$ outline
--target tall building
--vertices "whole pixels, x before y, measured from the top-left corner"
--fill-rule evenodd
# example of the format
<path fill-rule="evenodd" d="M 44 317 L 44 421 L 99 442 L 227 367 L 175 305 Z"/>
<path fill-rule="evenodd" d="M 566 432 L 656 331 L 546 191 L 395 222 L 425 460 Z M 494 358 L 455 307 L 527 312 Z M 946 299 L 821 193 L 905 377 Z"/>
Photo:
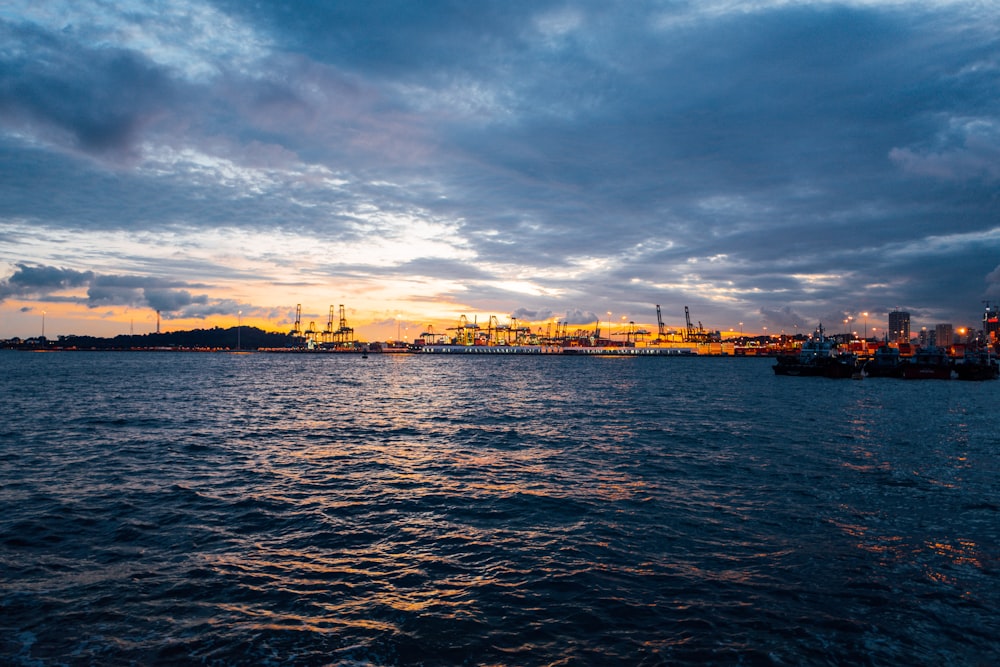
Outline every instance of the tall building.
<path fill-rule="evenodd" d="M 986 306 L 983 318 L 983 331 L 984 335 L 988 341 L 996 341 L 1000 335 L 1000 306 L 990 306 L 989 302 L 986 302 Z"/>
<path fill-rule="evenodd" d="M 888 315 L 888 326 L 890 339 L 899 342 L 910 342 L 910 316 L 909 312 L 903 311 L 891 311 Z"/>
<path fill-rule="evenodd" d="M 935 325 L 936 341 L 936 345 L 940 347 L 949 347 L 954 344 L 953 333 L 953 326 L 949 322 Z"/>

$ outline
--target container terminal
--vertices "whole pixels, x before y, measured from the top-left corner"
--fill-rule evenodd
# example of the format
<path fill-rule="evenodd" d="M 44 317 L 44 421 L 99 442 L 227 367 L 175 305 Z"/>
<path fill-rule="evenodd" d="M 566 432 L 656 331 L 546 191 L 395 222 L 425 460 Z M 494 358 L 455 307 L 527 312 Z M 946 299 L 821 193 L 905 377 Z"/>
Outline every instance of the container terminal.
<path fill-rule="evenodd" d="M 688 307 L 684 307 L 685 326 L 666 327 L 660 306 L 655 305 L 657 328 L 654 333 L 630 321 L 613 330 L 610 321 L 597 321 L 584 328 L 561 321 L 550 321 L 544 326 L 531 327 L 512 317 L 506 323 L 491 315 L 483 323 L 460 316 L 455 326 L 436 331 L 431 325 L 411 342 L 401 338 L 380 342 L 359 341 L 348 322 L 344 305 L 329 308 L 329 317 L 323 330 L 313 322 L 302 328 L 302 304 L 298 304 L 292 331 L 269 331 L 245 326 L 165 332 L 154 333 L 103 338 L 69 335 L 50 340 L 43 337 L 0 341 L 0 348 L 40 351 L 79 350 L 244 352 L 287 353 L 342 353 L 486 355 L 673 356 L 781 357 L 800 354 L 814 334 L 778 334 L 748 335 L 731 330 L 724 335 L 693 323 Z M 1000 307 L 987 303 L 981 329 L 938 325 L 911 336 L 908 312 L 890 311 L 888 329 L 873 328 L 869 337 L 866 312 L 864 335 L 850 331 L 849 320 L 844 320 L 844 332 L 829 336 L 839 353 L 853 354 L 862 361 L 875 360 L 880 349 L 905 361 L 934 348 L 956 362 L 984 352 L 996 356 L 1000 349 Z"/>
<path fill-rule="evenodd" d="M 265 352 L 351 352 L 391 354 L 467 354 L 480 355 L 503 354 L 607 356 L 782 356 L 798 353 L 812 336 L 804 333 L 745 336 L 731 332 L 725 340 L 721 332 L 706 330 L 700 321 L 693 324 L 688 306 L 684 307 L 685 326 L 669 329 L 664 323 L 660 305 L 656 305 L 657 330 L 655 334 L 630 321 L 612 336 L 610 322 L 604 331 L 599 320 L 591 328 L 570 330 L 568 322 L 549 322 L 546 326 L 533 329 L 513 318 L 504 323 L 492 314 L 484 325 L 461 314 L 456 325 L 439 332 L 430 327 L 410 343 L 401 340 L 367 343 L 356 341 L 353 327 L 348 326 L 343 305 L 339 307 L 338 327 L 334 328 L 335 312 L 332 305 L 326 328 L 319 331 L 312 321 L 305 330 L 301 325 L 301 306 L 299 304 L 291 336 L 297 343 L 289 347 L 261 349 Z M 951 359 L 963 359 L 969 352 L 997 346 L 999 308 L 986 303 L 982 331 L 959 329 L 957 333 L 967 337 L 947 341 L 947 345 L 938 345 L 921 337 L 919 345 L 910 341 L 908 313 L 893 312 L 889 317 L 906 315 L 906 330 L 895 332 L 895 340 L 890 340 L 886 330 L 882 341 L 876 336 L 868 337 L 866 321 L 864 338 L 848 332 L 831 336 L 831 340 L 842 350 L 864 360 L 871 359 L 880 347 L 896 350 L 905 359 L 931 347 L 940 347 Z"/>
<path fill-rule="evenodd" d="M 311 352 L 350 352 L 444 354 L 551 354 L 624 356 L 731 355 L 736 354 L 736 343 L 723 343 L 721 333 L 706 331 L 699 321 L 697 328 L 691 322 L 689 309 L 685 307 L 686 326 L 680 330 L 670 330 L 664 325 L 660 305 L 656 306 L 658 331 L 655 336 L 632 321 L 615 334 L 620 339 L 614 340 L 610 331 L 602 332 L 601 321 L 594 322 L 593 328 L 570 330 L 567 322 L 549 322 L 546 328 L 533 329 L 514 318 L 504 324 L 495 316 L 490 316 L 485 326 L 461 314 L 456 325 L 438 333 L 431 326 L 411 343 L 400 341 L 366 343 L 355 340 L 353 327 L 348 326 L 343 305 L 339 306 L 338 326 L 334 328 L 335 311 L 332 305 L 326 328 L 319 331 L 313 321 L 303 330 L 300 303 L 296 309 L 296 320 L 290 335 L 299 343 L 290 347 L 268 348 L 259 351 L 278 353 Z"/>

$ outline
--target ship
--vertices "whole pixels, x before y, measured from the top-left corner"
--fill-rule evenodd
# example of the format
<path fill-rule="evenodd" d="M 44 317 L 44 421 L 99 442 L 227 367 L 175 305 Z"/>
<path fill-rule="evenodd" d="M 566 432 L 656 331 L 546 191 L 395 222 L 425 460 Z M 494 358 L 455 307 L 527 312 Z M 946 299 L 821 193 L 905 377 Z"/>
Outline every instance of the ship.
<path fill-rule="evenodd" d="M 810 338 L 804 342 L 798 355 L 779 355 L 773 368 L 775 375 L 796 376 L 815 376 L 831 378 L 854 378 L 859 371 L 856 354 L 840 352 L 836 343 L 825 336 L 822 323 Z"/>
<path fill-rule="evenodd" d="M 946 350 L 939 347 L 933 346 L 919 349 L 911 360 L 902 365 L 902 378 L 907 379 L 951 379 L 953 366 Z"/>
<path fill-rule="evenodd" d="M 905 363 L 901 359 L 900 352 L 898 348 L 883 343 L 874 353 L 871 359 L 864 364 L 863 371 L 868 377 L 886 377 L 899 378 L 903 377 L 903 370 Z"/>
<path fill-rule="evenodd" d="M 992 356 L 988 349 L 972 353 L 967 353 L 962 361 L 955 363 L 954 368 L 958 380 L 969 380 L 973 381 L 992 380 L 1000 378 L 1000 362 Z"/>

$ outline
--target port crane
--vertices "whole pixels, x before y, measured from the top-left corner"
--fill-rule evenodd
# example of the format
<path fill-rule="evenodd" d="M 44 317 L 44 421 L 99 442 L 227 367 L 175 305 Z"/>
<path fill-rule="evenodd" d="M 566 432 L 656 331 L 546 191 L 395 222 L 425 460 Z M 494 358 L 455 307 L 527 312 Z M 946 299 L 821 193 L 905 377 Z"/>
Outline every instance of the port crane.
<path fill-rule="evenodd" d="M 347 323 L 344 304 L 339 304 L 339 316 L 338 329 L 332 333 L 332 343 L 339 345 L 345 345 L 349 344 L 353 345 L 354 335 L 354 329 L 348 326 Z M 328 326 L 332 327 L 333 308 L 331 304 L 330 324 Z"/>
<path fill-rule="evenodd" d="M 713 333 L 706 331 L 699 320 L 697 328 L 694 327 L 690 316 L 689 308 L 685 305 L 684 309 L 686 328 L 685 327 L 684 342 L 693 343 L 706 343 L 716 341 L 720 339 L 718 332 Z"/>
<path fill-rule="evenodd" d="M 693 342 L 695 339 L 695 331 L 691 321 L 690 314 L 688 306 L 685 306 L 684 308 L 686 328 L 685 329 L 685 342 Z"/>
<path fill-rule="evenodd" d="M 625 333 L 626 343 L 637 342 L 642 338 L 649 335 L 651 333 L 644 329 L 637 327 L 634 321 L 629 321 L 628 328 Z"/>
<path fill-rule="evenodd" d="M 656 311 L 658 327 L 658 334 L 657 341 L 665 341 L 667 338 L 664 322 L 663 323 L 661 308 L 658 303 L 656 306 Z"/>
<path fill-rule="evenodd" d="M 490 315 L 489 321 L 487 327 L 487 339 L 490 344 L 499 344 L 502 336 L 504 344 L 509 344 L 510 327 L 500 323 L 496 315 Z"/>
<path fill-rule="evenodd" d="M 473 345 L 480 329 L 477 323 L 477 315 L 472 324 L 469 323 L 466 315 L 462 314 L 459 319 L 458 327 L 449 327 L 448 330 L 457 332 L 454 338 L 454 344 L 463 345 Z"/>
<path fill-rule="evenodd" d="M 333 327 L 334 309 L 333 305 L 329 305 L 329 311 L 328 320 L 325 328 L 322 333 L 325 340 L 329 342 L 332 338 L 333 332 Z"/>

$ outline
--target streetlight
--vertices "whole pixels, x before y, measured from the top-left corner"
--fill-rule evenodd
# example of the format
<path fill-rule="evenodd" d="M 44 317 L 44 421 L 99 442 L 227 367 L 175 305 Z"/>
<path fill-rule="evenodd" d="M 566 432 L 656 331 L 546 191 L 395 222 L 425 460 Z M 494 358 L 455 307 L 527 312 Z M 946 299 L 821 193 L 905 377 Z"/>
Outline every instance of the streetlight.
<path fill-rule="evenodd" d="M 865 319 L 864 326 L 864 332 L 865 338 L 867 341 L 867 326 L 868 312 L 863 312 L 862 315 L 863 315 Z"/>
<path fill-rule="evenodd" d="M 237 351 L 240 351 L 241 347 L 241 322 L 242 310 L 238 310 L 238 332 L 237 347 Z"/>

